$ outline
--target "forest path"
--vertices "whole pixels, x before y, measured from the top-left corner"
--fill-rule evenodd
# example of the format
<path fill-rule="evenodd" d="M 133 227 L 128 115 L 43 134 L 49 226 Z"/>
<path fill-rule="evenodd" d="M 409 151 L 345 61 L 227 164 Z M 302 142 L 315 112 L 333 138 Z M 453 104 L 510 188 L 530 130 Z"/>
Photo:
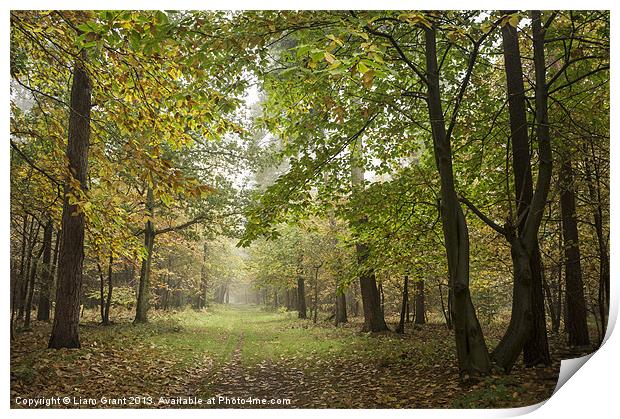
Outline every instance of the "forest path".
<path fill-rule="evenodd" d="M 468 404 L 467 393 L 472 393 L 471 400 L 477 400 L 487 383 L 492 389 L 486 396 L 490 403 L 513 403 L 517 400 L 540 397 L 540 392 L 548 392 L 554 386 L 553 373 L 550 380 L 530 369 L 527 377 L 499 377 L 465 389 L 460 386 L 453 351 L 453 338 L 443 325 L 425 325 L 403 337 L 392 333 L 375 336 L 359 332 L 360 324 L 356 323 L 338 328 L 326 323 L 315 325 L 309 320 L 299 320 L 294 313 L 276 313 L 262 310 L 254 306 L 232 306 L 218 308 L 236 343 L 228 358 L 214 374 L 205 377 L 199 394 L 204 397 L 224 397 L 218 403 L 209 407 L 224 408 L 290 407 L 313 408 L 327 407 L 344 408 L 385 408 L 404 407 L 427 408 Z M 524 390 L 519 381 L 538 380 L 538 387 L 527 382 Z M 262 400 L 262 404 L 256 405 L 257 399 Z M 526 396 L 526 390 L 535 392 Z M 498 396 L 492 392 L 499 388 Z"/>
<path fill-rule="evenodd" d="M 156 402 L 159 398 L 194 397 L 206 400 L 219 396 L 228 397 L 230 401 L 185 407 L 248 408 L 306 407 L 413 408 L 493 406 L 498 407 L 518 406 L 535 403 L 549 396 L 555 387 L 557 370 L 516 368 L 511 376 L 491 377 L 473 386 L 460 387 L 454 352 L 454 338 L 443 324 L 429 324 L 413 329 L 410 324 L 404 337 L 393 333 L 374 335 L 360 332 L 360 317 L 341 328 L 329 323 L 298 319 L 296 313 L 267 311 L 259 306 L 211 306 L 203 311 L 153 312 L 149 324 L 135 325 L 131 323 L 131 312 L 113 313 L 116 324 L 104 327 L 97 323 L 97 312 L 88 313 L 81 326 L 82 349 L 50 351 L 45 347 L 51 324 L 35 321 L 32 331 L 18 334 L 11 346 L 11 398 L 13 407 L 16 397 L 54 397 L 72 395 L 88 398 L 140 396 L 151 397 L 154 403 L 139 407 L 180 407 Z M 490 329 L 489 339 L 497 339 L 499 332 Z M 265 399 L 265 403 L 249 403 L 248 399 Z"/>

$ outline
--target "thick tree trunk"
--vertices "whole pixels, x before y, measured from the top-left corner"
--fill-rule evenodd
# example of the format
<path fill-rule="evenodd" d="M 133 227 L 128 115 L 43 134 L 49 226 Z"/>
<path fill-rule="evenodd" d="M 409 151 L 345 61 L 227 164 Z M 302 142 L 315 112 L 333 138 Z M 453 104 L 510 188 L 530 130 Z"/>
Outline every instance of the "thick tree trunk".
<path fill-rule="evenodd" d="M 525 364 L 530 366 L 540 363 L 549 365 L 550 359 L 547 340 L 542 283 L 542 269 L 536 236 L 532 245 L 533 250 L 531 254 L 522 254 L 523 243 L 519 243 L 514 252 L 517 256 L 513 256 L 513 272 L 527 274 L 526 278 L 515 278 L 513 299 L 523 298 L 519 301 L 513 301 L 513 316 L 515 321 L 528 321 L 529 325 L 515 324 L 512 320 L 500 347 L 493 352 L 501 358 L 495 360 L 507 370 L 513 367 L 505 363 L 517 358 L 513 354 L 507 355 L 504 344 L 519 344 L 518 353 L 523 349 Z M 525 95 L 517 29 L 507 22 L 502 27 L 502 34 L 509 109 L 513 160 L 513 170 L 515 182 L 515 198 L 518 222 L 517 233 L 522 236 L 533 196 L 533 185 L 530 158 L 530 147 L 525 102 Z M 522 266 L 516 266 L 515 263 L 521 263 L 523 255 L 529 258 L 530 270 L 524 270 Z M 545 89 L 542 93 L 546 95 L 544 73 L 537 80 L 537 89 Z M 512 247 L 518 239 L 507 237 Z M 528 336 L 506 336 L 510 333 L 525 334 Z M 527 287 L 529 293 L 517 292 L 523 287 Z M 513 352 L 516 348 L 510 348 L 507 352 Z"/>
<path fill-rule="evenodd" d="M 52 247 L 53 223 L 51 218 L 46 225 L 44 232 L 43 244 L 44 248 L 43 253 L 43 273 L 40 288 L 37 312 L 37 320 L 42 321 L 50 321 L 50 296 L 54 275 L 52 261 Z M 58 243 L 58 237 L 57 235 L 56 247 Z"/>
<path fill-rule="evenodd" d="M 85 216 L 76 205 L 71 204 L 69 200 L 69 194 L 77 192 L 67 183 L 65 190 L 61 228 L 62 232 L 60 250 L 54 321 L 49 346 L 51 348 L 79 348 L 80 344 L 78 328 L 79 323 L 82 280 L 83 272 Z M 74 66 L 70 105 L 71 109 L 69 121 L 67 154 L 70 172 L 79 183 L 81 189 L 85 191 L 87 187 L 88 154 L 90 134 L 91 89 L 89 77 L 78 61 Z"/>
<path fill-rule="evenodd" d="M 408 291 L 408 287 L 409 279 L 408 275 L 405 275 L 404 278 L 401 309 L 399 324 L 395 330 L 395 332 L 400 334 L 404 334 L 405 330 L 405 322 L 408 316 L 408 302 L 409 298 Z"/>
<path fill-rule="evenodd" d="M 425 288 L 424 281 L 420 280 L 416 282 L 415 307 L 415 324 L 426 324 L 425 309 Z"/>
<path fill-rule="evenodd" d="M 469 285 L 469 239 L 466 221 L 456 194 L 453 175 L 451 143 L 446 131 L 440 93 L 439 71 L 437 63 L 436 37 L 434 28 L 425 28 L 425 47 L 427 87 L 427 102 L 433 137 L 435 158 L 441 182 L 441 215 L 450 279 L 450 285 L 453 291 L 452 317 L 454 321 L 455 337 L 459 370 L 462 376 L 476 374 L 487 374 L 490 370 L 490 359 L 482 331 L 471 300 Z"/>
<path fill-rule="evenodd" d="M 363 330 L 369 332 L 379 332 L 389 330 L 385 322 L 383 312 L 381 308 L 381 301 L 373 269 L 367 269 L 359 275 L 362 305 L 365 320 Z M 356 248 L 358 261 L 358 265 L 363 266 L 368 258 L 368 249 L 365 244 L 357 243 Z"/>
<path fill-rule="evenodd" d="M 535 217 L 540 225 L 550 185 L 551 175 L 551 167 L 550 134 L 548 116 L 548 88 L 546 78 L 545 45 L 545 31 L 542 27 L 541 11 L 531 11 L 532 21 L 535 76 L 536 85 L 535 89 L 536 109 L 536 131 L 539 143 L 543 143 L 542 150 L 539 144 L 539 176 L 536 194 L 543 195 L 538 206 L 533 197 L 530 201 L 530 211 L 537 211 L 541 213 Z M 543 286 L 544 269 L 538 242 L 538 225 L 532 239 L 525 237 L 526 240 L 531 240 L 533 244 L 525 246 L 529 254 L 532 279 L 531 292 L 532 318 L 529 336 L 525 343 L 523 352 L 525 366 L 532 367 L 538 365 L 551 366 L 546 323 Z M 526 235 L 525 223 L 533 221 L 526 218 L 521 234 Z M 531 183 L 531 165 L 528 158 L 529 176 Z M 549 160 L 548 166 L 545 160 Z"/>
<path fill-rule="evenodd" d="M 587 322 L 587 315 L 586 304 L 584 295 L 578 231 L 575 204 L 575 192 L 573 180 L 573 173 L 570 159 L 565 155 L 561 169 L 562 189 L 560 195 L 560 202 L 562 218 L 564 245 L 566 293 L 565 299 L 566 321 L 565 325 L 568 335 L 568 343 L 572 346 L 585 346 L 590 344 Z"/>
<path fill-rule="evenodd" d="M 531 291 L 532 275 L 530 261 L 527 251 L 520 238 L 516 237 L 511 245 L 511 253 L 513 264 L 513 293 L 511 319 L 509 326 L 501 341 L 494 350 L 492 354 L 493 361 L 506 373 L 510 372 L 514 364 L 517 360 L 525 343 L 528 338 L 532 324 L 532 313 L 530 301 Z"/>
<path fill-rule="evenodd" d="M 532 276 L 531 294 L 532 316 L 531 322 L 532 324 L 528 338 L 525 343 L 523 348 L 524 362 L 527 367 L 532 367 L 538 365 L 543 365 L 547 366 L 551 365 L 551 359 L 549 351 L 545 312 L 543 283 L 544 267 L 543 267 L 539 248 L 536 246 L 530 259 Z"/>

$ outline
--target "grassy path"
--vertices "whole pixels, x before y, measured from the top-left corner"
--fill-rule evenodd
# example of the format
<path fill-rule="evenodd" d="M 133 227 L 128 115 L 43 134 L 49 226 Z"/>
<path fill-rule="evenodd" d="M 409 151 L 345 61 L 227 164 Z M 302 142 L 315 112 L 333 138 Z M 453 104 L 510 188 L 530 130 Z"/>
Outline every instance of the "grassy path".
<path fill-rule="evenodd" d="M 152 398 L 155 402 L 119 407 L 171 407 L 156 403 L 159 397 L 193 396 L 207 399 L 219 396 L 231 398 L 279 400 L 288 399 L 290 404 L 268 405 L 264 407 L 459 407 L 518 406 L 535 403 L 548 397 L 555 385 L 556 369 L 518 369 L 509 377 L 491 377 L 472 386 L 460 387 L 455 365 L 452 334 L 442 325 L 429 324 L 408 332 L 404 337 L 391 333 L 375 336 L 359 333 L 359 324 L 337 328 L 330 324 L 313 325 L 311 321 L 299 321 L 293 313 L 268 312 L 253 306 L 221 306 L 199 312 L 188 310 L 177 313 L 156 313 L 148 325 L 134 325 L 127 321 L 104 327 L 85 321 L 81 331 L 83 346 L 80 350 L 46 350 L 45 345 L 49 331 L 49 324 L 36 323 L 32 331 L 19 334 L 12 346 L 11 365 L 11 403 L 15 406 L 15 397 L 36 396 L 52 397 L 70 395 L 117 398 L 133 395 Z M 224 404 L 197 407 L 261 407 L 254 404 Z"/>

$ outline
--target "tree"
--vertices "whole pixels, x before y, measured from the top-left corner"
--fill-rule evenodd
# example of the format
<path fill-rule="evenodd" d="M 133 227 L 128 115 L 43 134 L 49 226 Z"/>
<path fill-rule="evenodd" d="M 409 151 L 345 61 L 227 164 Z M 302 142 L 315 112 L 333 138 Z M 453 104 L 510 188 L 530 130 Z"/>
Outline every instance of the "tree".
<path fill-rule="evenodd" d="M 452 166 L 452 153 L 450 141 L 450 131 L 446 132 L 441 100 L 439 72 L 437 57 L 435 27 L 425 28 L 425 46 L 428 110 L 432 128 L 435 158 L 441 181 L 441 214 L 450 279 L 449 283 L 453 294 L 452 312 L 459 365 L 462 374 L 487 374 L 490 369 L 490 360 L 481 328 L 472 303 L 469 288 L 469 240 L 466 221 L 455 190 Z M 466 78 L 461 89 L 465 89 L 468 79 Z M 474 66 L 471 60 L 469 74 Z M 473 53 L 472 60 L 476 58 Z"/>
<path fill-rule="evenodd" d="M 426 324 L 425 305 L 425 289 L 423 280 L 416 281 L 415 306 L 415 324 Z"/>
<path fill-rule="evenodd" d="M 587 314 L 583 288 L 581 261 L 575 206 L 575 198 L 573 172 L 569 156 L 564 156 L 561 169 L 562 189 L 560 195 L 560 200 L 562 215 L 562 223 L 564 243 L 565 272 L 566 284 L 565 293 L 566 327 L 568 334 L 568 343 L 572 346 L 588 346 L 590 342 L 587 324 Z"/>
<path fill-rule="evenodd" d="M 44 244 L 45 248 L 43 252 L 43 272 L 39 296 L 37 315 L 37 320 L 42 321 L 50 321 L 50 314 L 51 304 L 50 302 L 51 290 L 54 280 L 55 269 L 57 262 L 58 248 L 60 233 L 56 232 L 56 238 L 54 248 L 52 249 L 53 222 L 50 218 L 47 225 L 44 234 Z"/>
<path fill-rule="evenodd" d="M 400 316 L 399 324 L 395 330 L 395 332 L 400 334 L 404 334 L 405 330 L 405 324 L 409 301 L 408 287 L 409 279 L 408 275 L 405 275 L 403 285 L 402 300 Z"/>
<path fill-rule="evenodd" d="M 517 232 L 519 239 L 513 238 L 514 233 L 506 230 L 506 237 L 511 243 L 515 275 L 513 297 L 513 309 L 511 323 L 503 339 L 493 353 L 494 358 L 504 369 L 509 370 L 516 359 L 514 348 L 524 348 L 524 361 L 529 365 L 541 362 L 545 364 L 550 363 L 546 333 L 540 260 L 537 235 L 538 225 L 534 226 L 533 236 L 525 237 L 526 224 L 530 220 L 535 222 L 539 215 L 529 218 L 529 213 L 533 211 L 542 212 L 543 208 L 538 208 L 533 205 L 533 190 L 530 160 L 530 146 L 528 137 L 524 87 L 517 31 L 517 27 L 507 19 L 502 28 L 510 120 L 517 215 Z M 544 56 L 544 35 L 541 31 L 540 14 L 534 13 L 533 27 L 536 80 L 537 130 L 539 144 L 546 144 L 546 149 L 541 148 L 539 178 L 544 179 L 548 184 L 539 183 L 543 195 L 540 203 L 544 206 L 551 176 L 551 161 L 547 112 L 547 93 Z M 531 264 L 529 268 L 522 267 L 523 257 Z M 547 156 L 541 151 L 549 151 Z"/>
<path fill-rule="evenodd" d="M 517 230 L 523 231 L 527 213 L 530 209 L 533 193 L 533 185 L 530 158 L 530 144 L 528 136 L 528 128 L 525 105 L 525 93 L 517 27 L 508 20 L 506 24 L 501 25 L 507 85 L 508 105 L 510 116 L 511 140 L 513 165 L 515 202 L 517 211 L 516 216 L 518 221 Z M 528 327 L 528 336 L 524 345 L 524 361 L 526 365 L 531 366 L 539 363 L 550 364 L 546 330 L 544 304 L 542 286 L 542 269 L 537 238 L 530 262 L 531 284 L 528 285 L 531 296 L 522 304 L 531 305 L 531 323 Z M 534 12 L 535 24 L 533 30 L 538 32 L 534 34 L 534 45 L 535 53 L 544 53 L 544 34 L 535 25 L 540 25 L 540 15 Z M 543 68 L 537 67 L 537 76 L 536 83 L 543 96 L 547 97 L 545 73 Z M 537 102 L 538 106 L 546 106 L 546 98 L 544 105 Z M 540 111 L 546 113 L 546 109 Z M 544 64 L 544 54 L 542 59 Z"/>
<path fill-rule="evenodd" d="M 365 321 L 363 330 L 373 332 L 379 332 L 389 330 L 385 322 L 375 275 L 373 268 L 367 266 L 367 262 L 369 255 L 369 249 L 367 244 L 358 240 L 355 244 L 359 270 L 359 280 Z M 359 141 L 354 144 L 352 151 L 351 166 L 351 180 L 355 193 L 359 194 L 363 191 L 364 179 L 363 166 L 358 162 L 363 158 L 362 149 L 362 143 Z M 355 224 L 356 228 L 367 223 L 367 217 L 361 214 Z"/>
<path fill-rule="evenodd" d="M 70 174 L 65 190 L 61 230 L 62 230 L 58 270 L 58 279 L 53 327 L 48 347 L 56 349 L 61 348 L 80 348 L 80 344 L 78 327 L 79 321 L 80 297 L 82 282 L 82 269 L 84 257 L 84 247 L 85 215 L 77 203 L 85 191 L 88 167 L 88 153 L 90 137 L 91 83 L 89 77 L 81 61 L 86 59 L 83 53 L 81 59 L 74 64 L 70 106 L 69 130 L 67 152 Z"/>

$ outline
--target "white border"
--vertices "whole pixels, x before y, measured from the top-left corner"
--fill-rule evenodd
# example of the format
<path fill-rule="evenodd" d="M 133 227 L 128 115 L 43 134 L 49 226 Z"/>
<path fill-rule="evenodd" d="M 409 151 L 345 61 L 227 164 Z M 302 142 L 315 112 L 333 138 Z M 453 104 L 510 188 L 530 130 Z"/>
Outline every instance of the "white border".
<path fill-rule="evenodd" d="M 450 417 L 471 418 L 509 417 L 531 412 L 528 417 L 538 418 L 559 417 L 563 419 L 572 418 L 597 417 L 606 418 L 617 414 L 618 383 L 620 339 L 617 333 L 607 335 L 608 340 L 570 380 L 550 399 L 541 406 L 520 409 L 470 410 L 360 410 L 353 411 L 321 410 L 181 410 L 141 410 L 137 412 L 126 410 L 50 410 L 41 411 L 11 410 L 10 414 L 16 417 L 81 417 L 85 415 L 99 417 L 128 417 L 136 414 L 160 417 L 182 415 L 195 418 L 216 417 L 237 419 L 239 415 L 261 418 L 272 418 L 276 416 L 295 417 L 296 419 L 353 414 L 362 418 L 379 416 L 401 418 L 421 417 L 446 418 Z M 274 0 L 266 2 L 235 0 L 192 1 L 188 0 L 163 1 L 157 0 L 146 1 L 106 0 L 97 2 L 84 0 L 46 1 L 5 1 L 0 8 L 1 51 L 3 59 L 1 63 L 6 82 L 2 87 L 4 99 L 1 103 L 3 114 L 0 123 L 4 135 L 9 136 L 9 9 L 16 9 L 201 9 L 405 9 L 558 9 L 612 9 L 612 51 L 618 48 L 618 2 L 594 0 L 579 2 L 573 0 L 536 2 L 531 0 L 513 1 L 426 1 L 365 0 L 353 1 L 329 0 L 298 1 Z M 0 231 L 2 235 L 0 263 L 5 290 L 9 287 L 9 145 L 5 136 L 4 148 L 0 154 L 0 189 L 4 198 L 0 200 Z M 616 227 L 620 216 L 616 183 L 620 178 L 617 174 L 616 167 L 620 152 L 613 141 L 618 130 L 618 123 L 612 119 L 611 134 L 612 141 L 611 152 L 611 224 Z M 0 395 L 1 404 L 5 412 L 9 410 L 9 334 L 8 314 L 2 326 L 4 344 L 2 348 L 4 373 Z M 617 229 L 611 229 L 611 275 L 614 279 L 618 270 Z M 610 325 L 614 324 L 617 317 L 619 297 L 614 280 L 612 280 L 612 305 L 610 315 Z M 611 84 L 612 116 L 618 108 L 618 88 L 613 79 Z M 9 306 L 9 293 L 3 292 L 2 297 L 5 316 Z M 612 53 L 612 74 L 616 67 L 616 54 Z"/>

